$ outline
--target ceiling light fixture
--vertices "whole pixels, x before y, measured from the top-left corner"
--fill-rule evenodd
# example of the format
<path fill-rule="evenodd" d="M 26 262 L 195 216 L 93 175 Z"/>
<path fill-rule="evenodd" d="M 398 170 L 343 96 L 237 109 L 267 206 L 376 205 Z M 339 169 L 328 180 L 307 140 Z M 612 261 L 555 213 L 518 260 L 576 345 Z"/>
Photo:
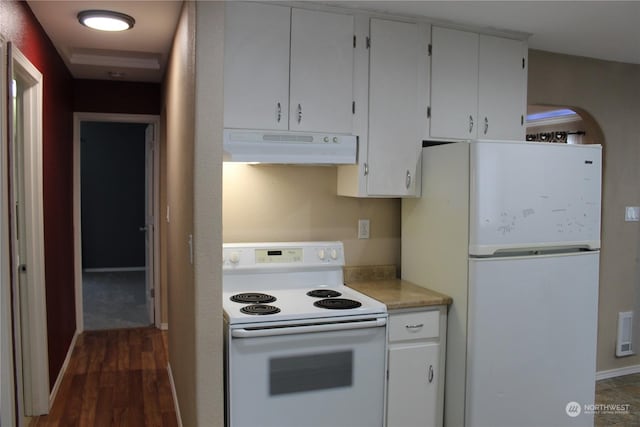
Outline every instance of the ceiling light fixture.
<path fill-rule="evenodd" d="M 122 31 L 127 30 L 133 27 L 135 23 L 134 18 L 128 15 L 114 11 L 102 10 L 86 10 L 78 13 L 77 18 L 81 24 L 90 28 L 103 31 Z"/>

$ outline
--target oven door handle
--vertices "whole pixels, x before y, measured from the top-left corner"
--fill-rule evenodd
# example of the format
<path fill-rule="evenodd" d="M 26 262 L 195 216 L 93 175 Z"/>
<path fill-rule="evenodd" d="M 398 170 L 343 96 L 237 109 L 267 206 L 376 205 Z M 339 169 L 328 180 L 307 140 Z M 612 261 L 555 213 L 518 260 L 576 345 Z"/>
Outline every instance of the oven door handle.
<path fill-rule="evenodd" d="M 326 324 L 306 325 L 282 327 L 269 327 L 262 329 L 257 328 L 245 329 L 231 329 L 231 336 L 238 338 L 247 338 L 286 335 L 305 333 L 321 332 L 358 329 L 380 327 L 385 326 L 387 322 L 387 318 L 378 318 L 370 320 L 350 322 L 330 323 Z"/>

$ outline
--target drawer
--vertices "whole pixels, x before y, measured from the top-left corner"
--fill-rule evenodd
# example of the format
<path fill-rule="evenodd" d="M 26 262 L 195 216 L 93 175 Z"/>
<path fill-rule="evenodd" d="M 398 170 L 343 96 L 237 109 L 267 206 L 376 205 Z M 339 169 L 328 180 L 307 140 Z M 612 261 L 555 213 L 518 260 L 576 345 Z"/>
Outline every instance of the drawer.
<path fill-rule="evenodd" d="M 425 311 L 396 314 L 391 314 L 389 318 L 389 342 L 399 341 L 438 338 L 439 334 L 439 324 L 440 310 Z"/>

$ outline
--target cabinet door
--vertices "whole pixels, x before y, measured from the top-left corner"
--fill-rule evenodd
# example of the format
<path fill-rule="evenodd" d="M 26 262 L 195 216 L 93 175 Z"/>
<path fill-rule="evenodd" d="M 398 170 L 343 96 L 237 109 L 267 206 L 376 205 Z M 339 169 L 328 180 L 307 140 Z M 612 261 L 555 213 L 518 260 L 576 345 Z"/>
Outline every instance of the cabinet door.
<path fill-rule="evenodd" d="M 372 19 L 370 26 L 371 41 L 370 54 L 369 123 L 367 193 L 371 195 L 390 195 L 401 196 L 415 193 L 416 175 L 422 143 L 421 123 L 426 119 L 426 85 L 420 83 L 422 78 L 426 83 L 426 40 L 422 39 L 418 24 L 406 23 Z"/>
<path fill-rule="evenodd" d="M 477 126 L 478 84 L 478 34 L 433 26 L 432 33 L 431 85 L 431 114 L 430 133 L 431 137 L 464 139 L 475 138 Z"/>
<path fill-rule="evenodd" d="M 352 109 L 353 95 L 353 50 L 354 22 L 353 16 L 316 11 L 293 9 L 291 21 L 291 59 L 290 82 L 290 117 L 289 126 L 291 130 L 308 131 L 329 131 L 339 133 L 351 133 L 353 117 Z"/>
<path fill-rule="evenodd" d="M 439 369 L 439 344 L 435 343 L 400 346 L 392 346 L 389 351 L 388 370 L 389 368 L 387 407 L 387 426 L 394 427 L 436 426 L 438 418 L 437 400 Z"/>
<path fill-rule="evenodd" d="M 526 44 L 522 41 L 506 39 L 492 36 L 480 35 L 479 54 L 479 117 L 478 138 L 489 139 L 507 139 L 524 140 L 525 134 L 524 117 L 526 113 L 526 89 L 527 83 L 526 58 Z"/>
<path fill-rule="evenodd" d="M 288 129 L 290 9 L 286 7 L 253 3 L 229 2 L 225 6 L 224 99 L 224 126 L 228 128 L 273 129 Z"/>

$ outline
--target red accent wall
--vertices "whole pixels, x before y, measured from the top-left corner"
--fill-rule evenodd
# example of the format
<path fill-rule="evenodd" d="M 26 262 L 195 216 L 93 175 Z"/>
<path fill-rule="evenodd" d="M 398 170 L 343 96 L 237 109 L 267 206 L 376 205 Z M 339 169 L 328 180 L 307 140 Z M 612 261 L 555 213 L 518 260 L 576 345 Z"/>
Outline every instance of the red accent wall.
<path fill-rule="evenodd" d="M 128 82 L 99 80 L 79 80 L 74 80 L 74 112 L 89 112 L 135 114 L 141 114 L 160 115 L 161 95 L 161 85 L 157 83 Z"/>
<path fill-rule="evenodd" d="M 73 178 L 72 174 L 73 146 L 73 79 L 50 40 L 25 2 L 0 0 L 0 30 L 7 41 L 13 43 L 43 75 L 43 180 L 44 202 L 45 266 L 50 385 L 54 384 L 70 345 L 76 329 L 74 280 L 73 215 Z"/>

